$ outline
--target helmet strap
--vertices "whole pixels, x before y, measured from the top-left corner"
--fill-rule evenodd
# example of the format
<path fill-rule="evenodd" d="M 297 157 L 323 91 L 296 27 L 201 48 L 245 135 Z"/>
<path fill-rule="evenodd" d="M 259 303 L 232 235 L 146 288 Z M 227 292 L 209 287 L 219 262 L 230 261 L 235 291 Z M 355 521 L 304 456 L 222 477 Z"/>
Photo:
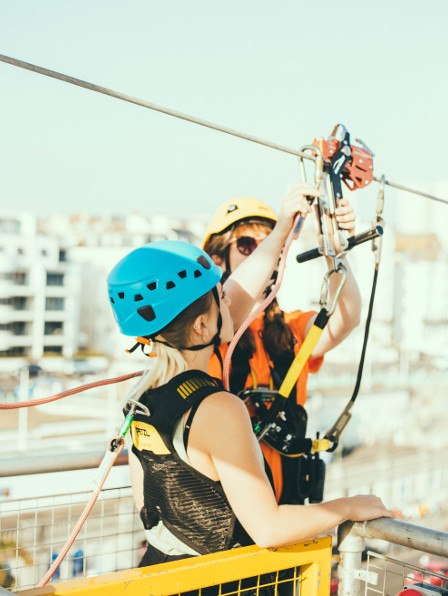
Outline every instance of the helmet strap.
<path fill-rule="evenodd" d="M 218 309 L 217 332 L 208 344 L 200 344 L 192 346 L 185 346 L 177 347 L 163 340 L 160 340 L 153 337 L 136 337 L 137 343 L 127 351 L 130 353 L 134 352 L 140 345 L 144 352 L 144 346 L 153 343 L 158 343 L 177 350 L 182 351 L 186 350 L 191 351 L 199 351 L 208 347 L 212 346 L 219 351 L 218 348 L 221 343 L 220 336 L 222 325 L 222 317 L 220 307 L 220 300 L 218 291 L 216 286 L 211 290 Z"/>

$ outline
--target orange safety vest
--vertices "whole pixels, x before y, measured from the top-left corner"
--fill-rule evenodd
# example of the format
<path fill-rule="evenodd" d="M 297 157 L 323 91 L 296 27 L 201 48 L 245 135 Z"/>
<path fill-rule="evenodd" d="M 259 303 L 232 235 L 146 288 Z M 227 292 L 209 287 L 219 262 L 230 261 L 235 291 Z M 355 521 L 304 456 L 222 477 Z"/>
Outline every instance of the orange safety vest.
<path fill-rule="evenodd" d="M 249 360 L 250 372 L 246 381 L 245 388 L 260 386 L 271 387 L 272 383 L 270 368 L 273 364 L 264 348 L 261 337 L 264 316 L 263 312 L 250 326 L 255 340 L 255 351 L 253 357 Z M 291 313 L 284 313 L 285 320 L 296 338 L 295 351 L 296 354 L 305 337 L 306 326 L 310 318 L 316 314 L 314 311 L 303 312 L 298 310 Z M 277 501 L 281 498 L 283 487 L 283 481 L 281 455 L 272 449 L 261 440 L 260 444 L 264 456 L 269 465 L 272 472 Z M 306 402 L 308 374 L 318 372 L 323 362 L 323 357 L 310 359 L 306 364 L 296 384 L 296 393 L 297 403 L 303 406 Z M 217 356 L 213 355 L 209 363 L 209 374 L 215 377 L 221 378 L 222 374 L 220 365 Z M 227 344 L 219 347 L 224 359 L 228 348 Z"/>

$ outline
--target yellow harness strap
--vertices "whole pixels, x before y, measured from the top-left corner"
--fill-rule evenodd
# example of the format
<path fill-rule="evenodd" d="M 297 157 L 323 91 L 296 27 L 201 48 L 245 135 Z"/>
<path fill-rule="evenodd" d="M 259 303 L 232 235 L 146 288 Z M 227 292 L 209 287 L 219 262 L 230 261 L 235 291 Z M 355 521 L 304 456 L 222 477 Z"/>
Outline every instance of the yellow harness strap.
<path fill-rule="evenodd" d="M 294 359 L 279 389 L 278 393 L 287 399 L 290 395 L 306 363 L 311 355 L 329 319 L 327 310 L 323 307 L 318 314 L 313 325 L 306 336 L 304 341 Z"/>

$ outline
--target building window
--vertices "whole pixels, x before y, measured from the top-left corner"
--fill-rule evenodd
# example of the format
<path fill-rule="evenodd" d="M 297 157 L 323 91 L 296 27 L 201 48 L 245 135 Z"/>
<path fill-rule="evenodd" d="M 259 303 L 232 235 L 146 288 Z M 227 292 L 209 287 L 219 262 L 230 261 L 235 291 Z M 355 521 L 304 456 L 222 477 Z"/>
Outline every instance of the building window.
<path fill-rule="evenodd" d="M 17 336 L 22 335 L 26 335 L 27 333 L 27 327 L 26 322 L 20 321 L 16 321 L 18 322 L 12 322 L 10 325 L 10 329 L 13 334 Z"/>
<path fill-rule="evenodd" d="M 65 249 L 60 249 L 59 252 L 59 262 L 66 262 L 67 260 L 67 253 Z"/>
<path fill-rule="evenodd" d="M 26 310 L 28 307 L 28 298 L 24 297 L 17 296 L 11 298 L 11 304 L 14 310 Z"/>
<path fill-rule="evenodd" d="M 47 286 L 63 286 L 64 276 L 62 273 L 47 273 Z"/>
<path fill-rule="evenodd" d="M 11 305 L 12 303 L 12 299 L 10 298 L 0 298 L 0 305 Z"/>
<path fill-rule="evenodd" d="M 59 335 L 63 333 L 63 322 L 57 321 L 51 321 L 49 322 L 45 322 L 44 330 L 44 334 L 47 335 Z"/>
<path fill-rule="evenodd" d="M 44 346 L 43 350 L 44 354 L 62 354 L 63 350 L 62 346 Z"/>
<path fill-rule="evenodd" d="M 63 311 L 65 307 L 65 299 L 61 297 L 48 297 L 46 298 L 46 302 L 45 309 L 48 311 Z"/>
<path fill-rule="evenodd" d="M 1 357 L 22 356 L 27 354 L 26 348 L 21 346 L 19 347 L 14 347 L 7 350 L 0 351 L 0 357 Z"/>
<path fill-rule="evenodd" d="M 28 281 L 28 276 L 26 272 L 19 271 L 15 271 L 12 275 L 12 279 L 16 285 L 27 285 Z"/>
<path fill-rule="evenodd" d="M 16 234 L 20 233 L 20 221 L 12 219 L 0 219 L 0 233 L 9 234 Z"/>

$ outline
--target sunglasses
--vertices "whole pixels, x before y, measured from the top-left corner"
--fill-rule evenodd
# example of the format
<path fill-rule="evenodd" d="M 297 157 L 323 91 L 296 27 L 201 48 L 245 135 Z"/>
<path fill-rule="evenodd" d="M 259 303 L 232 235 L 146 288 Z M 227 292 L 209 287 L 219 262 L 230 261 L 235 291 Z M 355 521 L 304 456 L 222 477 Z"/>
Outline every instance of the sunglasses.
<path fill-rule="evenodd" d="M 257 240 L 256 238 L 248 236 L 241 236 L 231 242 L 236 242 L 237 249 L 243 256 L 248 256 L 254 252 L 258 245 L 261 240 Z"/>

